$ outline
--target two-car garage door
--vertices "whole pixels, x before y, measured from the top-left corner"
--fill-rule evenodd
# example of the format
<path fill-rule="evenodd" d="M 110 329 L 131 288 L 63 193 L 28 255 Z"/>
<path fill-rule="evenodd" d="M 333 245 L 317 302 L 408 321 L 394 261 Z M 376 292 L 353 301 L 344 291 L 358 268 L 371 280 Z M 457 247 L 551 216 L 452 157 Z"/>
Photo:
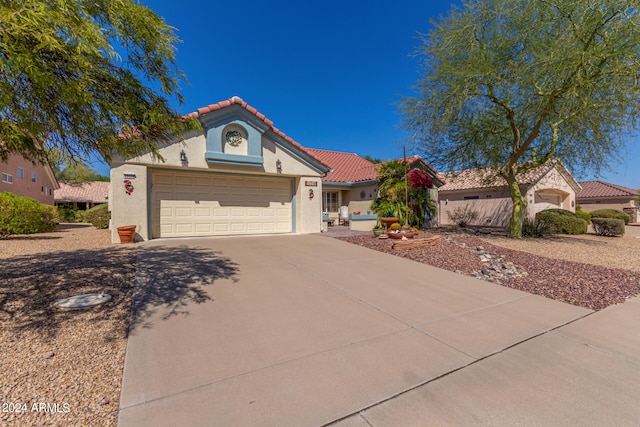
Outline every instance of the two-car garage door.
<path fill-rule="evenodd" d="M 288 233 L 292 232 L 292 180 L 285 178 L 238 176 L 209 173 L 183 173 L 166 171 L 154 171 L 151 176 L 152 210 L 152 227 L 153 237 L 178 237 L 253 234 Z"/>

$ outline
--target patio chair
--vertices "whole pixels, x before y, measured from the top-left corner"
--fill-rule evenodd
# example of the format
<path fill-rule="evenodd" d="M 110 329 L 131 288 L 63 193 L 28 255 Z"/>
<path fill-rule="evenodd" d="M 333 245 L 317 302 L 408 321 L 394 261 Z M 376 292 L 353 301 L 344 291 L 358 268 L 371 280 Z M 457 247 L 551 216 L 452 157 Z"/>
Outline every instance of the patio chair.
<path fill-rule="evenodd" d="M 339 209 L 339 225 L 349 225 L 349 214 L 348 207 L 346 206 L 341 206 Z"/>

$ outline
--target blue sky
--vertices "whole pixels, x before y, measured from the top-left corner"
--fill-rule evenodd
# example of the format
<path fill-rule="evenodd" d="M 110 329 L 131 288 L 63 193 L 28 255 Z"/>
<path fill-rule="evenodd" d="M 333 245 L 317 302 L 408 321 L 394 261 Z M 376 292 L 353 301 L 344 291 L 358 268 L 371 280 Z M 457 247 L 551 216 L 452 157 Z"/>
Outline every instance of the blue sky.
<path fill-rule="evenodd" d="M 372 0 L 276 1 L 230 0 L 181 3 L 171 0 L 140 0 L 176 29 L 182 43 L 178 45 L 177 59 L 179 67 L 186 73 L 190 85 L 182 88 L 185 103 L 175 109 L 185 114 L 207 105 L 237 95 L 271 119 L 278 128 L 306 147 L 349 152 L 385 159 L 402 157 L 402 143 L 408 135 L 400 127 L 401 117 L 395 105 L 404 96 L 412 95 L 411 87 L 419 77 L 419 60 L 411 55 L 418 45 L 417 32 L 429 32 L 431 18 L 446 14 L 452 4 L 460 1 L 386 1 Z M 621 173 L 604 177 L 608 181 L 635 188 L 640 187 L 640 144 L 635 143 L 627 161 L 619 166 Z M 104 174 L 108 173 L 107 165 L 94 165 Z"/>

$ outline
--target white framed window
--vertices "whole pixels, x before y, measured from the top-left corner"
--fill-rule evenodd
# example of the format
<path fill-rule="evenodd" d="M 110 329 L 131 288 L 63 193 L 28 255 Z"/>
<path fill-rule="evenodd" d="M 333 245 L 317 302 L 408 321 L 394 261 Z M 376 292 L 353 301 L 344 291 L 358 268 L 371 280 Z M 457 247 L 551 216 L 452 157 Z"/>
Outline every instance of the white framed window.
<path fill-rule="evenodd" d="M 323 212 L 338 212 L 338 192 L 324 191 L 323 192 L 322 208 Z"/>
<path fill-rule="evenodd" d="M 17 174 L 18 178 L 23 179 L 24 175 L 24 170 L 21 168 L 17 168 Z"/>
<path fill-rule="evenodd" d="M 7 183 L 13 183 L 13 177 L 11 174 L 3 173 L 2 174 L 2 182 Z"/>

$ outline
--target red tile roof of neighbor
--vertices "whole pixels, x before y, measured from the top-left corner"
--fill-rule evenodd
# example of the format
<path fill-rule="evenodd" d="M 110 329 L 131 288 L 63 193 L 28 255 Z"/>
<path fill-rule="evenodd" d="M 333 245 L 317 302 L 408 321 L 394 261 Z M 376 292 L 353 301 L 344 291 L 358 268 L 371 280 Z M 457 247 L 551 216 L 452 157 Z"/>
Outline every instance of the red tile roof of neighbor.
<path fill-rule="evenodd" d="M 312 149 L 307 149 L 308 153 L 332 169 L 322 180 L 326 182 L 358 182 L 375 180 L 377 176 L 377 168 L 375 164 L 365 159 L 354 153 L 337 152 L 328 150 Z"/>
<path fill-rule="evenodd" d="M 448 172 L 443 174 L 446 181 L 445 185 L 440 187 L 439 191 L 454 191 L 474 189 L 503 187 L 507 185 L 506 181 L 501 177 L 497 176 L 495 169 L 491 168 L 483 169 L 471 169 L 453 172 Z M 528 185 L 534 184 L 547 174 L 551 169 L 556 168 L 575 189 L 579 192 L 580 186 L 566 169 L 560 160 L 556 159 L 551 159 L 547 163 L 529 170 L 523 173 L 518 174 L 516 178 L 518 183 Z"/>
<path fill-rule="evenodd" d="M 636 190 L 618 185 L 598 180 L 579 182 L 583 189 L 576 194 L 576 198 L 591 198 L 614 197 L 635 197 L 640 196 L 640 190 Z"/>
<path fill-rule="evenodd" d="M 94 181 L 75 184 L 60 183 L 60 188 L 55 190 L 54 191 L 54 202 L 81 202 L 102 203 L 106 203 L 108 195 L 110 182 L 102 182 Z"/>

